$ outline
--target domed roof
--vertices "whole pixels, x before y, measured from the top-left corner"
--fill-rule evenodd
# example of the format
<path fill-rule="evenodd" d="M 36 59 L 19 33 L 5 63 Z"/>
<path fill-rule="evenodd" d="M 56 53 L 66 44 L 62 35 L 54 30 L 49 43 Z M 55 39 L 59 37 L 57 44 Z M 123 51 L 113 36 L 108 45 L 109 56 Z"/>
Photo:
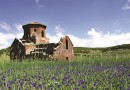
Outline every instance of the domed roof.
<path fill-rule="evenodd" d="M 48 27 L 44 24 L 43 24 L 36 22 L 33 22 L 26 24 L 22 26 L 24 28 L 30 26 L 34 26 L 45 27 L 45 28 Z"/>

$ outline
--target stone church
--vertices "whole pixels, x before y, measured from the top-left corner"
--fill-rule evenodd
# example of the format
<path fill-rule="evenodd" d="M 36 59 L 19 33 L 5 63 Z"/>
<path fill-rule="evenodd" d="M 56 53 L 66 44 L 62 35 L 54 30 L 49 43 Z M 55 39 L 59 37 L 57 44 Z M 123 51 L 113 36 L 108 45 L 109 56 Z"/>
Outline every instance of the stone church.
<path fill-rule="evenodd" d="M 74 56 L 74 53 L 73 44 L 69 37 L 70 36 L 61 37 L 60 41 L 56 43 L 49 43 L 49 38 L 47 38 L 46 33 L 46 27 L 47 27 L 46 25 L 35 22 L 31 23 L 30 23 L 22 26 L 24 31 L 24 34 L 22 38 L 20 39 L 15 38 L 12 44 L 10 50 L 11 48 L 10 53 L 10 59 L 13 60 L 17 59 L 19 60 L 31 58 L 35 59 L 36 58 L 45 59 L 47 58 L 57 60 L 69 60 L 69 61 L 73 60 Z"/>

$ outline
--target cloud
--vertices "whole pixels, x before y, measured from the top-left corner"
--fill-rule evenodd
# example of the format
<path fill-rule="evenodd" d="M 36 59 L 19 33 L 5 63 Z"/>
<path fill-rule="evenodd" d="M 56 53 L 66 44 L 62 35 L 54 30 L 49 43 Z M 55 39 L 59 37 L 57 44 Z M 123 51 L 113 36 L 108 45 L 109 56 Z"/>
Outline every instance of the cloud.
<path fill-rule="evenodd" d="M 87 47 L 88 45 L 86 44 L 90 41 L 85 39 L 86 38 L 80 38 L 73 35 L 68 34 L 68 35 L 70 38 L 75 48 L 76 47 Z"/>
<path fill-rule="evenodd" d="M 122 44 L 126 44 L 130 43 L 130 33 L 117 33 L 119 34 L 115 33 L 111 33 L 107 32 L 109 33 L 104 33 L 100 31 L 98 31 L 94 28 L 91 28 L 87 33 L 86 37 L 84 38 L 82 38 L 69 34 L 68 35 L 72 41 L 75 47 L 106 47 L 118 45 Z M 61 37 L 65 36 L 66 35 L 60 32 L 57 32 L 56 35 L 52 35 L 48 34 L 46 35 L 50 38 L 50 42 L 57 42 L 59 41 Z"/>
<path fill-rule="evenodd" d="M 106 47 L 118 45 L 125 44 L 130 44 L 130 33 L 122 33 L 124 32 L 116 33 L 109 33 L 111 32 L 105 33 L 101 31 L 96 30 L 95 28 L 90 28 L 92 29 L 88 30 L 89 31 L 84 33 L 86 33 L 86 37 L 82 38 L 79 37 L 71 34 L 67 34 L 69 36 L 72 41 L 72 43 L 73 43 L 75 47 Z M 13 33 L 4 33 L 0 32 L 0 38 L 1 40 L 0 45 L 0 49 L 5 48 L 11 45 L 15 37 L 16 38 L 22 38 L 23 34 L 22 30 L 21 32 Z M 55 29 L 55 34 L 51 34 L 47 33 L 47 37 L 50 39 L 50 43 L 55 43 L 59 42 L 60 38 L 65 36 L 66 34 L 65 35 L 64 32 L 65 30 L 60 26 L 62 25 L 56 25 L 54 29 Z M 15 28 L 17 28 L 16 26 Z"/>
<path fill-rule="evenodd" d="M 23 25 L 19 24 L 10 25 L 4 22 L 0 22 L 0 28 L 4 30 L 9 31 L 5 33 L 1 31 L 0 32 L 0 49 L 9 47 L 12 43 L 15 38 L 21 38 L 23 35 L 22 27 L 21 26 Z M 16 30 L 16 28 L 19 32 L 16 31 L 15 33 L 11 33 L 11 30 L 14 30 L 12 29 Z"/>
<path fill-rule="evenodd" d="M 130 2 L 130 0 L 126 0 L 129 2 Z"/>
<path fill-rule="evenodd" d="M 0 49 L 9 47 L 11 44 L 9 42 L 14 40 L 14 38 L 21 38 L 23 34 L 24 33 L 18 33 L 14 34 L 10 33 L 4 33 L 0 32 L 0 40 L 1 38 L 0 45 Z"/>
<path fill-rule="evenodd" d="M 123 8 L 122 6 L 122 10 L 130 10 L 130 6 L 127 2 Z"/>
<path fill-rule="evenodd" d="M 14 35 L 10 34 L 1 33 L 0 31 L 0 40 L 1 38 L 0 45 L 0 49 L 5 48 L 7 48 L 9 45 L 8 40 L 9 40 L 13 39 Z"/>
<path fill-rule="evenodd" d="M 74 44 L 74 46 L 78 46 L 89 47 L 106 47 L 118 45 L 122 44 L 126 44 L 130 43 L 130 33 L 119 33 L 121 34 L 112 33 L 112 34 L 108 32 L 108 33 L 105 34 L 105 33 L 100 32 L 96 31 L 93 27 L 89 32 L 88 30 L 87 36 L 88 34 L 89 38 L 85 38 L 83 39 L 76 37 L 72 35 L 68 35 L 70 36 L 71 39 L 72 37 L 72 41 Z M 77 42 L 78 41 L 80 42 Z"/>
<path fill-rule="evenodd" d="M 23 24 L 14 24 L 14 26 L 17 30 L 21 32 L 23 30 L 22 25 Z"/>
<path fill-rule="evenodd" d="M 55 28 L 56 35 L 54 35 L 47 33 L 47 37 L 49 38 L 51 43 L 54 43 L 59 41 L 61 37 L 64 37 L 64 34 L 62 34 L 66 31 L 61 27 L 60 23 L 59 25 L 56 25 Z"/>
<path fill-rule="evenodd" d="M 49 38 L 51 43 L 55 43 L 59 41 L 61 37 L 64 37 L 64 34 L 62 34 L 66 31 L 61 27 L 60 23 L 59 25 L 56 25 L 55 28 L 56 35 L 54 35 L 47 33 L 47 37 Z"/>
<path fill-rule="evenodd" d="M 11 26 L 4 22 L 0 22 L 0 28 L 6 30 L 7 31 L 11 30 Z"/>
<path fill-rule="evenodd" d="M 60 33 L 62 33 L 66 31 L 61 27 L 60 23 L 59 25 L 56 25 L 55 28 L 55 32 Z"/>
<path fill-rule="evenodd" d="M 38 8 L 40 8 L 44 6 L 40 4 L 40 0 L 35 0 L 35 2 Z"/>
<path fill-rule="evenodd" d="M 23 35 L 23 33 L 14 33 L 16 34 L 8 33 L 4 33 L 0 32 L 0 49 L 6 48 L 10 46 L 15 38 L 21 38 Z M 11 43 L 9 42 L 12 41 Z"/>
<path fill-rule="evenodd" d="M 126 0 L 128 1 L 124 4 L 126 5 L 122 7 L 122 10 L 130 10 L 130 6 L 129 3 L 130 5 L 130 0 Z"/>
<path fill-rule="evenodd" d="M 52 43 L 57 43 L 60 39 L 60 38 L 64 36 L 62 33 L 58 33 L 55 35 L 54 35 L 47 33 L 47 37 L 49 38 L 51 44 Z"/>
<path fill-rule="evenodd" d="M 101 32 L 99 33 L 100 32 L 96 32 L 95 28 L 93 28 L 89 31 L 88 32 L 87 34 L 91 36 L 91 38 L 95 38 L 95 40 L 98 36 L 98 38 L 101 37 Z"/>

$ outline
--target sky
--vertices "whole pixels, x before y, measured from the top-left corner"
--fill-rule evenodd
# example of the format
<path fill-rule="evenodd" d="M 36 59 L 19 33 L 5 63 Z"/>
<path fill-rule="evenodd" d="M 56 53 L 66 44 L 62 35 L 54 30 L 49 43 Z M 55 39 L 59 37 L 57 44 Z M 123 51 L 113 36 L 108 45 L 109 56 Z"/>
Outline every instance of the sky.
<path fill-rule="evenodd" d="M 123 44 L 130 44 L 130 0 L 1 0 L 0 3 L 0 49 L 2 49 L 10 46 L 15 38 L 22 38 L 23 34 L 22 24 L 23 25 L 32 22 L 38 22 L 47 25 L 47 30 L 46 28 L 47 36 L 49 39 L 50 37 L 50 42 L 55 42 L 55 43 L 59 41 L 62 36 L 68 35 L 72 41 L 75 47 L 106 47 L 118 45 Z"/>

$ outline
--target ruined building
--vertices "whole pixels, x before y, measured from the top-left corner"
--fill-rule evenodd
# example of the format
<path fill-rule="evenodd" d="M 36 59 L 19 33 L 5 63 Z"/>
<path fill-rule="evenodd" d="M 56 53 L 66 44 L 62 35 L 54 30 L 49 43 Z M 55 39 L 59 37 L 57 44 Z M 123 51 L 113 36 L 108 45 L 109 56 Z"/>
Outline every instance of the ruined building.
<path fill-rule="evenodd" d="M 17 59 L 21 60 L 27 58 L 39 58 L 43 59 L 47 58 L 51 58 L 55 60 L 73 60 L 74 56 L 73 44 L 72 43 L 69 37 L 68 36 L 62 37 L 58 43 L 49 43 L 49 38 L 47 38 L 46 33 L 46 27 L 47 27 L 46 25 L 35 22 L 31 23 L 30 23 L 22 26 L 24 30 L 24 34 L 22 38 L 20 39 L 15 38 L 11 46 L 10 55 L 10 59 L 12 60 Z"/>

